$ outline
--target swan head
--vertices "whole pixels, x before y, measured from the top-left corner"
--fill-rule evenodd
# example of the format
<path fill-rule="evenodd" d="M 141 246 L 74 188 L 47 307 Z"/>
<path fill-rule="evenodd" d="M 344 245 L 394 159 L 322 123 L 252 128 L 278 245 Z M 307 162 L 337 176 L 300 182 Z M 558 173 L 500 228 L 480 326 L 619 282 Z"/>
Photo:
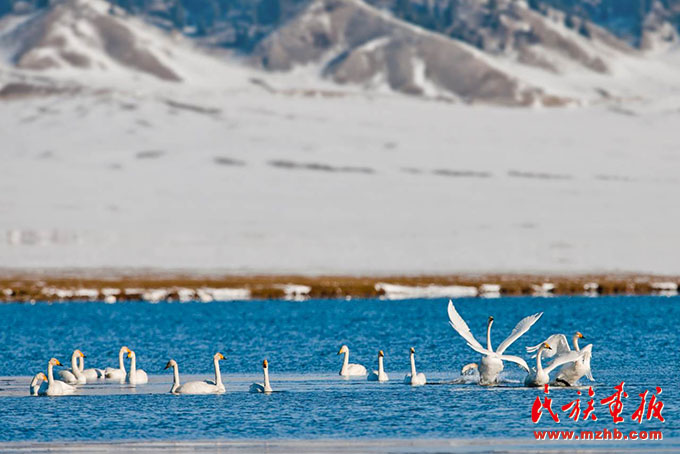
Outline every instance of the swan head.
<path fill-rule="evenodd" d="M 493 316 L 489 316 L 488 319 L 488 325 L 491 325 L 493 323 L 494 319 L 494 317 Z"/>
<path fill-rule="evenodd" d="M 77 350 L 75 350 L 74 353 L 77 357 L 85 358 L 86 356 L 81 352 L 83 351 Z"/>
<path fill-rule="evenodd" d="M 170 359 L 164 368 L 166 370 L 172 367 L 178 366 L 175 360 L 174 359 Z"/>
<path fill-rule="evenodd" d="M 344 353 L 348 353 L 349 351 L 348 347 L 346 345 L 342 345 L 342 346 L 339 351 L 338 354 L 339 355 Z"/>
<path fill-rule="evenodd" d="M 220 361 L 218 360 L 223 360 L 225 359 L 224 355 L 219 352 L 214 355 L 214 359 Z"/>
<path fill-rule="evenodd" d="M 120 350 L 120 353 L 129 353 L 130 351 L 130 349 L 126 346 L 122 346 Z"/>
<path fill-rule="evenodd" d="M 130 358 L 135 357 L 135 352 L 129 349 L 127 349 L 127 354 L 128 352 L 127 357 Z"/>
<path fill-rule="evenodd" d="M 384 354 L 382 350 L 380 350 L 378 354 L 379 357 L 384 357 Z"/>
<path fill-rule="evenodd" d="M 585 339 L 584 335 L 580 332 L 576 332 L 575 336 L 580 339 Z"/>
<path fill-rule="evenodd" d="M 263 362 L 263 368 L 266 369 L 268 368 L 268 363 L 266 359 L 264 359 Z"/>
<path fill-rule="evenodd" d="M 415 350 L 412 346 L 410 349 L 410 354 L 415 354 Z"/>
<path fill-rule="evenodd" d="M 62 364 L 59 360 L 55 358 L 51 358 L 48 364 L 54 366 L 62 366 Z"/>
<path fill-rule="evenodd" d="M 41 372 L 36 375 L 37 378 L 43 380 L 43 381 L 47 381 L 48 380 L 46 376 L 43 372 Z"/>
<path fill-rule="evenodd" d="M 551 346 L 548 343 L 544 342 L 542 346 L 543 349 L 552 350 Z"/>

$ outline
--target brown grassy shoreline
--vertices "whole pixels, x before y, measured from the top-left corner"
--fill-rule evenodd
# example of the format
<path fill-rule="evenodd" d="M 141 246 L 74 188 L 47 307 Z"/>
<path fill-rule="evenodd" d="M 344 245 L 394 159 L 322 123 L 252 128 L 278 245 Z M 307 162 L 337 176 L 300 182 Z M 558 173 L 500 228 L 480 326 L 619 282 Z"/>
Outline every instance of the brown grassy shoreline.
<path fill-rule="evenodd" d="M 500 295 L 532 295 L 539 294 L 574 295 L 587 293 L 591 295 L 642 295 L 660 293 L 680 283 L 680 277 L 627 274 L 586 274 L 580 275 L 500 274 L 396 276 L 359 277 L 355 276 L 255 275 L 201 275 L 142 272 L 81 274 L 74 273 L 16 272 L 0 272 L 0 301 L 102 300 L 107 295 L 117 301 L 142 299 L 145 292 L 157 290 L 161 300 L 192 299 L 191 295 L 198 296 L 200 289 L 246 289 L 251 299 L 278 299 L 290 297 L 285 288 L 292 284 L 310 287 L 303 297 L 315 298 L 381 297 L 385 291 L 375 286 L 380 283 L 419 287 L 436 286 L 457 286 L 474 287 L 484 293 L 484 285 L 499 285 Z M 552 284 L 553 289 L 546 291 L 542 286 L 547 283 Z"/>

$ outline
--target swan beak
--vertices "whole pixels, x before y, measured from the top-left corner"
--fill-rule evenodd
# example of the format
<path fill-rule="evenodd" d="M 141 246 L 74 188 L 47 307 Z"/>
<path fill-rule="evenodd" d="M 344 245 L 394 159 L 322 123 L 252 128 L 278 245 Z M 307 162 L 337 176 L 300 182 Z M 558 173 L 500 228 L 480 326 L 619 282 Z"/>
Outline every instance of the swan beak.
<path fill-rule="evenodd" d="M 579 332 L 578 334 L 577 332 L 578 337 L 581 339 L 585 339 L 584 335 L 583 334 Z"/>
<path fill-rule="evenodd" d="M 494 321 L 494 317 L 493 316 L 489 316 L 488 321 L 490 322 Z"/>
<path fill-rule="evenodd" d="M 544 344 L 544 348 L 550 350 L 552 350 L 551 346 L 549 344 L 545 343 Z"/>
<path fill-rule="evenodd" d="M 130 358 L 132 357 L 132 353 L 134 353 L 130 350 L 128 350 L 128 354 L 127 357 Z"/>
<path fill-rule="evenodd" d="M 341 350 L 336 354 L 338 355 L 342 354 L 342 350 Z"/>
<path fill-rule="evenodd" d="M 415 350 L 412 346 L 410 349 L 410 353 L 415 354 Z"/>
<path fill-rule="evenodd" d="M 224 355 L 220 353 L 219 355 L 219 359 L 222 360 L 226 359 L 225 358 Z"/>
<path fill-rule="evenodd" d="M 164 368 L 164 370 L 166 370 L 170 368 L 171 367 L 172 367 L 171 361 L 169 361 Z"/>
<path fill-rule="evenodd" d="M 379 357 L 384 357 L 384 354 L 382 350 L 380 350 L 379 353 Z"/>
<path fill-rule="evenodd" d="M 263 366 L 264 368 L 268 368 L 268 363 L 266 359 L 263 362 Z"/>

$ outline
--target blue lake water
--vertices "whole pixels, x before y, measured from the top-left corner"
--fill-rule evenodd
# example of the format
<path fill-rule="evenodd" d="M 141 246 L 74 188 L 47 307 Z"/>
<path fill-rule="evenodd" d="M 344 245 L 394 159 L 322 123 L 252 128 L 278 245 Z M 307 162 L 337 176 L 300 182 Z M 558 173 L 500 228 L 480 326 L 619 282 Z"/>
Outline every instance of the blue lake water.
<path fill-rule="evenodd" d="M 378 300 L 314 300 L 302 302 L 262 301 L 211 303 L 70 303 L 6 304 L 0 306 L 0 404 L 3 429 L 0 441 L 183 439 L 352 438 L 533 438 L 533 429 L 580 430 L 662 430 L 667 441 L 680 437 L 679 352 L 680 298 L 644 297 L 548 298 L 459 299 L 454 303 L 478 339 L 483 342 L 488 315 L 496 317 L 491 337 L 495 346 L 503 340 L 521 317 L 543 310 L 545 316 L 507 352 L 524 357 L 524 346 L 536 344 L 553 333 L 581 331 L 594 346 L 593 367 L 597 422 L 571 422 L 559 407 L 579 397 L 574 389 L 552 389 L 550 396 L 562 421 L 557 425 L 545 415 L 537 426 L 529 419 L 532 403 L 543 391 L 521 387 L 525 372 L 507 362 L 502 386 L 489 388 L 445 382 L 459 378 L 461 365 L 480 359 L 448 325 L 445 300 L 382 301 Z M 72 349 L 79 348 L 87 355 L 86 367 L 115 366 L 121 344 L 136 350 L 138 365 L 150 374 L 151 383 L 132 388 L 112 382 L 85 385 L 73 396 L 50 398 L 28 397 L 29 377 L 45 369 L 50 356 L 69 364 Z M 207 396 L 175 396 L 167 394 L 173 377 L 162 368 L 171 357 L 178 361 L 182 379 L 212 376 L 212 355 L 218 350 L 227 356 L 221 367 L 227 394 Z M 391 382 L 382 385 L 359 379 L 345 380 L 338 377 L 342 357 L 336 354 L 342 343 L 350 346 L 350 360 L 377 369 L 377 351 L 382 348 Z M 661 386 L 665 423 L 644 420 L 641 425 L 630 420 L 640 401 L 638 393 Z M 630 397 L 624 400 L 624 423 L 615 426 L 606 406 L 598 404 L 623 380 Z M 408 349 L 415 346 L 417 366 L 433 384 L 414 389 L 401 383 L 409 367 Z M 282 392 L 266 395 L 248 394 L 249 383 L 261 380 L 261 362 L 268 358 L 273 388 Z"/>

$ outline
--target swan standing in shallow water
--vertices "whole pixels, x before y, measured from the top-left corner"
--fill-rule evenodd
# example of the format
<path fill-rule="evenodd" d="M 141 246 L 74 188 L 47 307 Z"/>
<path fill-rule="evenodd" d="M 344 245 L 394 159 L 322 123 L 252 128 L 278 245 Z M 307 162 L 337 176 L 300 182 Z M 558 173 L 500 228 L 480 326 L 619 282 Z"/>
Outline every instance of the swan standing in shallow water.
<path fill-rule="evenodd" d="M 183 385 L 180 384 L 179 372 L 177 362 L 172 359 L 166 364 L 165 369 L 173 368 L 173 382 L 170 393 L 177 394 L 211 394 L 224 393 L 225 391 L 223 386 L 222 389 L 217 385 L 209 383 L 205 381 L 197 381 L 189 382 Z"/>
<path fill-rule="evenodd" d="M 41 372 L 34 376 L 30 384 L 30 396 L 38 396 L 42 391 L 43 395 L 46 391 L 48 386 L 47 379 L 46 375 Z"/>
<path fill-rule="evenodd" d="M 222 354 L 218 352 L 213 356 L 213 360 L 215 375 L 215 380 L 205 380 L 205 383 L 216 386 L 220 392 L 225 392 L 226 390 L 221 378 L 221 373 L 219 363 L 220 360 L 224 360 L 226 358 Z"/>
<path fill-rule="evenodd" d="M 378 371 L 372 371 L 372 373 L 368 375 L 367 380 L 372 381 L 384 382 L 389 380 L 388 375 L 384 372 L 383 362 L 384 354 L 381 349 L 378 354 Z"/>
<path fill-rule="evenodd" d="M 576 332 L 572 339 L 574 351 L 584 353 L 574 361 L 566 363 L 559 371 L 554 381 L 554 385 L 573 386 L 585 375 L 589 380 L 594 381 L 591 370 L 590 362 L 592 355 L 592 343 L 580 350 L 578 340 L 585 339 L 581 332 Z M 543 352 L 543 358 L 549 358 L 555 355 L 563 355 L 572 352 L 564 334 L 554 334 L 544 341 L 551 346 L 551 350 Z M 527 352 L 531 353 L 535 352 L 540 348 L 541 344 L 531 347 L 527 347 Z"/>
<path fill-rule="evenodd" d="M 76 388 L 60 380 L 55 380 L 53 376 L 53 368 L 55 365 L 59 366 L 63 365 L 55 358 L 52 358 L 48 363 L 48 371 L 47 376 L 48 384 L 47 388 L 43 390 L 42 388 L 38 390 L 38 395 L 43 396 L 57 396 L 70 394 L 74 392 Z"/>
<path fill-rule="evenodd" d="M 94 368 L 84 369 L 84 356 L 78 358 L 78 367 L 81 374 L 86 377 L 87 383 L 92 382 L 105 377 L 105 374 L 103 370 Z"/>
<path fill-rule="evenodd" d="M 119 380 L 122 382 L 124 381 L 127 375 L 124 362 L 124 355 L 130 351 L 127 346 L 123 346 L 119 351 L 119 367 L 115 368 L 107 367 L 105 370 L 105 378 L 108 379 Z"/>
<path fill-rule="evenodd" d="M 553 350 L 548 343 L 544 342 L 538 348 L 536 356 L 536 368 L 529 373 L 525 379 L 525 385 L 528 386 L 535 387 L 542 386 L 550 382 L 549 374 L 557 367 L 563 364 L 577 360 L 583 354 L 579 352 L 570 352 L 559 355 L 545 368 L 542 365 L 541 359 L 544 354 L 544 352 Z"/>
<path fill-rule="evenodd" d="M 418 386 L 426 384 L 426 377 L 424 373 L 417 373 L 415 363 L 415 351 L 413 347 L 410 348 L 410 353 L 411 373 L 406 375 L 404 379 L 404 384 L 409 384 L 413 386 Z"/>
<path fill-rule="evenodd" d="M 148 383 L 148 377 L 145 371 L 141 369 L 136 369 L 136 355 L 134 351 L 128 349 L 128 356 L 131 360 L 130 369 L 126 377 L 125 381 L 132 385 L 140 384 L 144 384 Z"/>
<path fill-rule="evenodd" d="M 86 384 L 87 381 L 85 375 L 83 375 L 79 366 L 79 362 L 80 358 L 85 358 L 84 354 L 80 350 L 76 349 L 73 353 L 71 359 L 71 369 L 59 371 L 58 375 L 65 383 L 73 385 L 76 384 Z"/>
<path fill-rule="evenodd" d="M 251 384 L 250 389 L 250 393 L 269 393 L 273 392 L 269 382 L 268 363 L 266 359 L 263 362 L 263 367 L 264 381 L 262 384 L 256 383 Z"/>
<path fill-rule="evenodd" d="M 495 351 L 493 350 L 490 337 L 491 327 L 493 323 L 493 317 L 489 317 L 487 327 L 487 348 L 482 347 L 472 334 L 467 324 L 457 312 L 450 299 L 448 307 L 448 313 L 450 324 L 458 333 L 462 337 L 466 340 L 468 346 L 477 352 L 483 355 L 479 364 L 474 363 L 466 365 L 463 369 L 465 372 L 476 367 L 479 371 L 480 377 L 480 385 L 492 385 L 497 383 L 500 372 L 504 369 L 503 361 L 510 361 L 515 363 L 528 372 L 530 371 L 528 366 L 524 359 L 517 356 L 509 355 L 504 355 L 505 350 L 520 337 L 528 331 L 531 327 L 542 316 L 542 312 L 523 318 L 515 327 L 511 333 L 498 347 Z"/>
<path fill-rule="evenodd" d="M 343 365 L 339 374 L 344 377 L 359 376 L 364 376 L 368 373 L 366 369 L 363 365 L 357 364 L 349 364 L 349 350 L 347 346 L 343 345 L 337 354 L 339 355 L 344 353 Z"/>

